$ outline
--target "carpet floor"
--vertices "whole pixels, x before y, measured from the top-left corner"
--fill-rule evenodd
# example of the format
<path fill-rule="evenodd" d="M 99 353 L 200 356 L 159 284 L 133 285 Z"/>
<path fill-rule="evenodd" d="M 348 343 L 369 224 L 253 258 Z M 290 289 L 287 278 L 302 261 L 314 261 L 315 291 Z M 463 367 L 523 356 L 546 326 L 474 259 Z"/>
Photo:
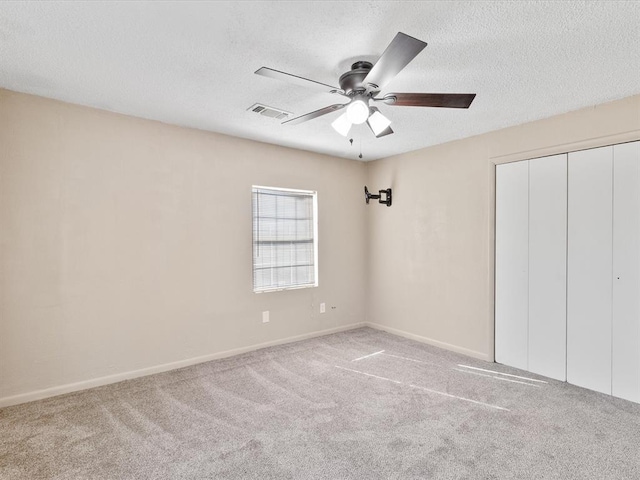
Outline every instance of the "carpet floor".
<path fill-rule="evenodd" d="M 640 405 L 495 364 L 483 362 L 372 329 L 364 328 L 271 348 L 168 372 L 0 410 L 0 479 L 491 479 L 640 479 Z"/>

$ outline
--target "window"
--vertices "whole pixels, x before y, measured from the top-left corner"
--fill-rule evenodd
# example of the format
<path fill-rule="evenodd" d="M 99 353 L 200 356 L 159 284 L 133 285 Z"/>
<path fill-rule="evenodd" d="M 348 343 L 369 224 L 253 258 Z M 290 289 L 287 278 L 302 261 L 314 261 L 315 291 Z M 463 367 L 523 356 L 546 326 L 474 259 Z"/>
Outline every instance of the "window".
<path fill-rule="evenodd" d="M 252 186 L 253 228 L 253 288 L 254 292 L 318 286 L 317 260 L 317 192 L 266 187 Z"/>

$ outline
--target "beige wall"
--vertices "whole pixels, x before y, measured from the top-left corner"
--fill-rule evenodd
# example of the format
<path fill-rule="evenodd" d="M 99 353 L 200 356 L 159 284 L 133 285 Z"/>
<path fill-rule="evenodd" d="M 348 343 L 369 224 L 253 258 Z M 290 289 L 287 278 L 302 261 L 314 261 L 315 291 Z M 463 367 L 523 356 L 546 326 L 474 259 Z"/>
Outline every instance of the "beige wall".
<path fill-rule="evenodd" d="M 0 405 L 11 404 L 192 363 L 270 343 L 345 328 L 363 323 L 489 360 L 493 358 L 493 244 L 495 164 L 631 140 L 640 139 L 640 96 L 366 164 L 123 116 L 26 95 L 0 90 Z M 320 287 L 259 295 L 251 292 L 251 184 L 318 190 L 319 204 Z M 393 186 L 393 207 L 363 203 L 361 186 L 366 183 L 372 191 Z M 261 311 L 271 311 L 271 323 L 261 324 Z M 327 302 L 327 314 L 319 314 L 319 302 Z"/>
<path fill-rule="evenodd" d="M 13 403 L 115 380 L 155 370 L 158 366 L 195 358 L 355 324 L 364 321 L 366 256 L 366 212 L 361 190 L 367 173 L 365 164 L 220 135 L 181 128 L 11 92 L 0 90 L 0 402 Z M 251 184 L 317 190 L 319 202 L 319 288 L 259 294 L 252 293 Z M 271 322 L 262 325 L 261 311 L 270 310 Z M 327 312 L 319 315 L 319 302 L 327 302 Z"/>
<path fill-rule="evenodd" d="M 393 204 L 391 208 L 376 206 L 367 211 L 370 245 L 367 320 L 390 331 L 489 360 L 493 360 L 493 297 L 495 164 L 640 139 L 640 95 L 626 99 L 378 161 L 369 164 L 367 184 L 371 190 L 393 187 Z"/>

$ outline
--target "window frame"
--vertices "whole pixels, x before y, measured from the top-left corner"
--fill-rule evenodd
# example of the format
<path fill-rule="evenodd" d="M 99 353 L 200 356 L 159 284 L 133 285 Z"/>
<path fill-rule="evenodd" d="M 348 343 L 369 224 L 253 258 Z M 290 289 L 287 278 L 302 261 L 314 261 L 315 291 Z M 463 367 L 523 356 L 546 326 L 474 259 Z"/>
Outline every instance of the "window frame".
<path fill-rule="evenodd" d="M 314 288 L 319 286 L 319 269 L 318 261 L 319 257 L 318 232 L 318 194 L 316 190 L 295 189 L 260 185 L 251 185 L 251 192 L 252 197 L 251 206 L 252 232 L 252 291 L 257 294 L 282 291 L 291 290 L 297 290 L 309 288 Z M 307 195 L 312 198 L 313 232 L 314 281 L 311 283 L 299 285 L 282 286 L 270 288 L 264 288 L 256 289 L 255 284 L 256 267 L 254 254 L 255 242 L 255 231 L 253 227 L 253 223 L 256 217 L 253 204 L 253 196 L 257 190 L 266 190 L 276 192 L 294 193 Z"/>

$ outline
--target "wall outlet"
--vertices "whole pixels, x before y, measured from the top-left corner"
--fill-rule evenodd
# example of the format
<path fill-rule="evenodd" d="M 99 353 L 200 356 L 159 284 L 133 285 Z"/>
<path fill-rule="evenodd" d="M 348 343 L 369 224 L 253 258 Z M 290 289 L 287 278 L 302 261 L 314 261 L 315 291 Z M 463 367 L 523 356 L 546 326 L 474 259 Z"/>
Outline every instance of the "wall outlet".
<path fill-rule="evenodd" d="M 264 323 L 268 323 L 270 320 L 269 315 L 269 311 L 263 311 L 262 314 L 262 322 Z"/>
<path fill-rule="evenodd" d="M 320 313 L 325 313 L 326 309 L 326 306 L 324 302 L 322 303 L 320 303 Z"/>

